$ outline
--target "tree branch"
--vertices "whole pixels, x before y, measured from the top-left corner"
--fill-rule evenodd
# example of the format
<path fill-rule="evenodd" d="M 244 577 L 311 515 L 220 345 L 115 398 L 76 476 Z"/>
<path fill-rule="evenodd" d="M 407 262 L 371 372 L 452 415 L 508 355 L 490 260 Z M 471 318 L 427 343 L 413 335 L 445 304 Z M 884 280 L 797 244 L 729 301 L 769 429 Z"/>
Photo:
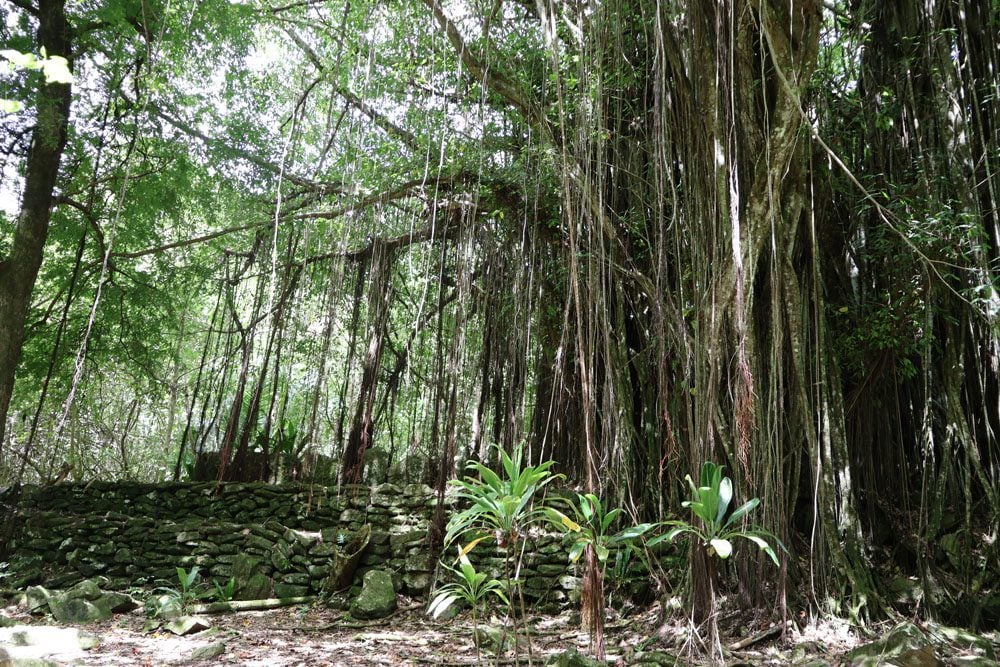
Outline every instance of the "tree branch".
<path fill-rule="evenodd" d="M 26 0 L 7 0 L 12 4 L 18 7 L 32 15 L 38 18 L 39 12 L 38 8 Z"/>
<path fill-rule="evenodd" d="M 286 11 L 299 7 L 308 7 L 325 4 L 325 0 L 299 0 L 284 5 L 268 7 L 266 10 L 272 14 L 276 14 L 281 12 Z"/>
<path fill-rule="evenodd" d="M 353 249 L 336 251 L 308 257 L 303 263 L 311 264 L 336 258 L 343 258 L 355 261 L 371 256 L 376 246 L 392 251 L 411 245 L 428 241 L 436 241 L 454 238 L 461 229 L 461 225 L 452 223 L 448 220 L 438 224 L 430 224 L 423 228 L 404 233 L 393 237 L 377 237 L 370 240 L 363 246 Z"/>
<path fill-rule="evenodd" d="M 343 216 L 348 213 L 368 206 L 390 202 L 415 195 L 417 191 L 425 188 L 429 185 L 439 188 L 447 185 L 451 185 L 464 179 L 467 174 L 461 173 L 457 175 L 444 177 L 434 180 L 429 180 L 425 178 L 417 178 L 403 183 L 394 189 L 371 194 L 358 200 L 353 203 L 331 211 L 304 213 L 293 216 L 295 220 L 318 219 L 332 219 Z"/>
<path fill-rule="evenodd" d="M 471 75 L 485 86 L 505 99 L 526 117 L 530 123 L 539 126 L 547 124 L 545 119 L 539 108 L 531 102 L 518 87 L 494 71 L 483 66 L 468 47 L 457 27 L 447 16 L 438 0 L 423 0 L 431 10 L 440 27 L 444 30 L 447 38 L 458 55 L 462 63 Z"/>
<path fill-rule="evenodd" d="M 377 111 L 357 95 L 345 88 L 339 88 L 335 89 L 345 100 L 371 119 L 375 124 L 389 134 L 398 138 L 413 152 L 419 152 L 419 144 L 415 135 L 390 121 L 386 116 Z"/>
<path fill-rule="evenodd" d="M 419 144 L 415 135 L 394 123 L 383 114 L 375 109 L 368 103 L 350 90 L 338 86 L 333 89 L 349 103 L 371 119 L 374 123 L 388 134 L 399 139 L 413 152 L 419 152 Z M 326 71 L 325 65 L 312 48 L 295 32 L 289 28 L 283 26 L 283 30 L 290 38 L 303 52 L 318 71 L 322 73 Z"/>
<path fill-rule="evenodd" d="M 274 175 L 279 175 L 296 185 L 330 194 L 343 194 L 343 183 L 318 182 L 286 172 L 282 174 L 281 168 L 247 151 L 226 144 L 220 140 L 209 136 L 198 130 L 186 122 L 173 116 L 152 104 L 147 105 L 151 113 L 165 121 L 178 130 L 211 146 L 220 147 L 242 159 Z"/>
<path fill-rule="evenodd" d="M 110 257 L 124 259 L 136 259 L 145 256 L 205 242 L 231 234 L 254 229 L 271 225 L 273 221 L 265 221 L 247 224 L 221 230 L 200 236 L 137 251 L 129 252 L 113 252 Z"/>
<path fill-rule="evenodd" d="M 100 253 L 102 257 L 106 252 L 105 237 L 96 217 L 90 207 L 66 195 L 58 195 L 53 198 L 54 203 L 67 205 L 79 211 L 94 231 L 98 241 Z"/>
<path fill-rule="evenodd" d="M 413 179 L 391 190 L 378 193 L 363 198 L 352 204 L 333 211 L 301 214 L 291 216 L 292 220 L 307 219 L 332 219 L 361 208 L 405 198 L 416 194 L 416 191 L 430 187 L 439 188 L 455 184 L 467 178 L 468 174 L 462 172 L 456 175 L 443 177 L 438 179 Z M 137 259 L 145 256 L 202 243 L 232 234 L 270 226 L 275 223 L 272 219 L 227 228 L 192 238 L 172 242 L 158 246 L 130 252 L 113 252 L 110 257 L 122 259 Z M 367 251 L 367 246 L 356 250 L 328 254 L 307 260 L 307 262 L 318 261 L 336 256 L 359 257 Z M 390 245 L 401 244 L 402 236 L 384 241 Z M 434 237 L 425 237 L 418 232 L 412 236 L 417 240 L 429 240 Z"/>

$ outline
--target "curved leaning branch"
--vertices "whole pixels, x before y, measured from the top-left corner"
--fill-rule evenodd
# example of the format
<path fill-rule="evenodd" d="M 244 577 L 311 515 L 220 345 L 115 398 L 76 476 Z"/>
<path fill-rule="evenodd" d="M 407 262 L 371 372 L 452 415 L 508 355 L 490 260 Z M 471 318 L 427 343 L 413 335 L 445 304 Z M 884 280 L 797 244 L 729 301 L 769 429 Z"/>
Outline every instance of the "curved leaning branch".
<path fill-rule="evenodd" d="M 235 157 L 274 175 L 282 173 L 280 167 L 248 151 L 229 144 L 223 140 L 205 134 L 187 122 L 152 104 L 147 104 L 148 110 L 152 115 L 161 119 L 177 130 L 191 137 L 200 141 L 208 147 L 228 153 Z M 343 192 L 343 183 L 318 182 L 285 171 L 282 177 L 298 186 L 309 190 L 335 194 Z"/>
<path fill-rule="evenodd" d="M 468 175 L 463 173 L 456 175 L 449 175 L 434 179 L 421 178 L 413 179 L 393 188 L 366 196 L 352 203 L 330 211 L 299 214 L 292 216 L 291 220 L 318 219 L 334 219 L 369 206 L 388 203 L 416 196 L 424 190 L 431 189 L 438 192 L 465 181 Z M 201 235 L 135 251 L 119 251 L 110 253 L 111 259 L 136 259 L 146 256 L 199 244 L 233 234 L 273 226 L 273 219 L 260 221 L 236 226 Z M 431 228 L 424 230 L 416 230 L 394 237 L 387 237 L 382 241 L 391 245 L 405 245 L 404 240 L 414 243 L 437 238 Z M 306 261 L 310 263 L 341 256 L 350 258 L 364 254 L 371 244 L 370 240 L 365 246 L 310 257 Z"/>
<path fill-rule="evenodd" d="M 387 116 L 376 109 L 368 102 L 344 86 L 338 86 L 333 89 L 349 104 L 366 116 L 380 128 L 388 134 L 397 138 L 412 152 L 419 152 L 420 146 L 418 138 L 410 131 L 392 122 Z M 283 27 L 283 30 L 320 73 L 325 73 L 327 69 L 319 55 L 294 31 L 287 27 Z"/>
<path fill-rule="evenodd" d="M 486 87 L 506 100 L 526 118 L 530 124 L 540 128 L 548 124 L 538 106 L 530 101 L 523 91 L 505 77 L 483 65 L 465 42 L 458 28 L 445 12 L 439 0 L 424 0 L 424 4 L 430 8 L 437 22 L 441 28 L 469 74 Z"/>

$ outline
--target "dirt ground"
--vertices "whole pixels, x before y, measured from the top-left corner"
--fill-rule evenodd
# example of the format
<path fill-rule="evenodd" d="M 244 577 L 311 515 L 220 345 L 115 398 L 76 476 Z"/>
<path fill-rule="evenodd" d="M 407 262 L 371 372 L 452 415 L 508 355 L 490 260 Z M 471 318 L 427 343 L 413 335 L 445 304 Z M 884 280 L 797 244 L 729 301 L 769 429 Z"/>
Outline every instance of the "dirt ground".
<path fill-rule="evenodd" d="M 403 600 L 399 610 L 389 618 L 367 622 L 352 621 L 345 613 L 319 604 L 255 612 L 231 613 L 206 617 L 213 628 L 184 637 L 164 631 L 143 632 L 144 617 L 140 611 L 117 616 L 104 624 L 83 628 L 98 639 L 96 648 L 47 658 L 58 664 L 99 665 L 171 665 L 200 664 L 281 667 L 331 665 L 466 665 L 478 663 L 471 616 L 466 612 L 449 621 L 437 622 L 427 617 L 423 603 Z M 784 665 L 818 659 L 820 664 L 837 664 L 837 656 L 861 642 L 847 627 L 829 623 L 790 632 L 782 640 L 776 627 L 742 628 L 743 636 L 727 640 L 726 645 L 745 644 L 731 653 L 731 664 Z M 680 664 L 699 664 L 689 640 L 691 635 L 682 620 L 664 624 L 659 609 L 651 608 L 622 618 L 612 612 L 606 631 L 608 660 L 619 664 L 652 663 L 669 664 L 677 656 Z M 531 617 L 531 663 L 544 664 L 551 656 L 573 649 L 585 654 L 589 652 L 588 634 L 580 630 L 578 614 L 567 614 Z M 2 613 L 16 622 L 36 625 L 47 622 L 11 606 Z M 515 664 L 513 650 L 506 650 L 499 658 L 486 649 L 481 654 L 482 664 Z M 221 654 L 207 659 L 194 659 L 192 653 L 202 647 L 213 647 Z M 528 664 L 528 649 L 522 642 L 518 663 Z M 480 644 L 489 646 L 491 639 L 484 636 Z"/>

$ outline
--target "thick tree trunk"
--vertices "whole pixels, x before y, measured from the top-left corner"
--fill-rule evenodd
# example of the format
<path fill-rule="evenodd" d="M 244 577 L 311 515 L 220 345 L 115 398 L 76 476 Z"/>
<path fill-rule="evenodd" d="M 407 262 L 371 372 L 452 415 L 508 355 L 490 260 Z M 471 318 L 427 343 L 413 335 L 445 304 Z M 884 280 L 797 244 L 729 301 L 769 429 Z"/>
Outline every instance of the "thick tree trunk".
<path fill-rule="evenodd" d="M 4 442 L 6 421 L 13 390 L 16 369 L 20 358 L 24 337 L 24 325 L 48 232 L 54 191 L 65 143 L 71 102 L 71 88 L 70 84 L 46 83 L 40 86 L 36 100 L 36 119 L 26 165 L 25 187 L 9 257 L 0 259 L 0 443 Z M 37 41 L 39 51 L 43 46 L 49 56 L 71 57 L 71 31 L 66 18 L 64 0 L 39 0 L 39 25 Z"/>

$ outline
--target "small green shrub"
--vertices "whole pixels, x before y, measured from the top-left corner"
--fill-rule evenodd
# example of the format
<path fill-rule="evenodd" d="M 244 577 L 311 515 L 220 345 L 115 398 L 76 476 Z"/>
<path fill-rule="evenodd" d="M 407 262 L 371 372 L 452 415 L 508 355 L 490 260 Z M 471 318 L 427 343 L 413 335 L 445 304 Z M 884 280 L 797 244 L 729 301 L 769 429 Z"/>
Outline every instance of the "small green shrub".
<path fill-rule="evenodd" d="M 604 583 L 609 556 L 616 547 L 627 547 L 655 526 L 647 523 L 632 525 L 616 532 L 611 531 L 624 512 L 621 508 L 608 509 L 594 493 L 577 494 L 577 501 L 566 500 L 566 504 L 574 518 L 554 508 L 545 508 L 550 522 L 558 529 L 571 535 L 573 540 L 567 555 L 572 563 L 577 561 L 590 549 L 597 561 L 587 565 L 597 571 L 587 573 L 590 582 L 581 601 L 583 615 L 588 621 L 588 629 L 594 651 L 599 659 L 603 659 L 604 653 L 603 641 L 605 598 Z"/>
<path fill-rule="evenodd" d="M 236 582 L 232 576 L 224 585 L 214 581 L 212 588 L 202 581 L 199 566 L 195 565 L 189 571 L 182 567 L 176 567 L 177 586 L 159 586 L 153 589 L 153 595 L 147 605 L 147 613 L 154 617 L 162 617 L 166 614 L 173 615 L 186 613 L 193 604 L 203 601 L 229 602 L 232 598 Z"/>
<path fill-rule="evenodd" d="M 218 602 L 229 603 L 232 599 L 236 583 L 234 577 L 231 577 L 224 585 L 220 585 L 218 582 L 214 582 L 214 597 Z"/>
<path fill-rule="evenodd" d="M 496 446 L 501 459 L 503 478 L 480 462 L 470 461 L 465 469 L 475 472 L 477 476 L 466 475 L 463 479 L 451 480 L 452 484 L 459 487 L 458 497 L 468 502 L 469 507 L 454 514 L 448 524 L 444 545 L 449 546 L 458 538 L 471 532 L 478 533 L 473 546 L 484 539 L 494 538 L 499 546 L 514 548 L 529 526 L 545 520 L 547 516 L 543 507 L 535 502 L 536 494 L 552 482 L 563 477 L 551 472 L 554 461 L 548 461 L 536 466 L 523 466 L 523 450 L 517 447 L 512 456 Z"/>
<path fill-rule="evenodd" d="M 448 523 L 444 542 L 446 549 L 461 538 L 466 544 L 459 549 L 458 562 L 479 544 L 492 539 L 504 552 L 504 575 L 502 590 L 515 636 L 514 646 L 517 646 L 517 617 L 513 603 L 516 595 L 523 616 L 525 611 L 523 593 L 518 585 L 521 552 L 517 548 L 530 526 L 548 521 L 545 498 L 538 495 L 550 484 L 563 476 L 552 472 L 553 461 L 544 462 L 536 466 L 523 465 L 523 448 L 519 446 L 510 454 L 494 444 L 501 462 L 501 475 L 479 462 L 469 461 L 465 469 L 470 472 L 461 479 L 451 480 L 451 484 L 459 488 L 458 498 L 468 504 L 466 508 L 453 514 Z"/>
<path fill-rule="evenodd" d="M 434 597 L 428 608 L 428 612 L 435 620 L 456 602 L 461 601 L 470 606 L 473 624 L 473 635 L 478 661 L 480 651 L 478 626 L 479 610 L 485 603 L 488 597 L 493 596 L 509 608 L 510 600 L 504 589 L 504 583 L 476 570 L 463 550 L 459 549 L 458 563 L 460 568 L 446 567 L 448 571 L 455 575 L 456 580 L 438 588 Z"/>
<path fill-rule="evenodd" d="M 728 514 L 729 507 L 733 499 L 733 481 L 722 473 L 724 468 L 712 462 L 704 462 L 701 471 L 700 485 L 696 486 L 689 475 L 685 476 L 691 491 L 691 499 L 682 503 L 683 507 L 690 509 L 697 520 L 690 523 L 683 520 L 666 521 L 661 525 L 670 527 L 668 531 L 650 540 L 649 546 L 672 541 L 680 535 L 692 535 L 697 541 L 698 548 L 704 549 L 709 558 L 716 556 L 721 559 L 728 559 L 734 552 L 733 540 L 740 539 L 750 541 L 766 553 L 775 564 L 779 564 L 777 555 L 769 540 L 784 550 L 776 536 L 756 525 L 742 525 L 750 513 L 760 505 L 760 498 L 753 498 Z M 714 573 L 711 567 L 704 581 L 708 595 L 707 621 L 709 633 L 709 645 L 714 658 L 721 658 L 722 648 L 720 644 L 716 609 Z M 695 607 L 692 603 L 692 623 L 695 619 Z"/>
<path fill-rule="evenodd" d="M 602 502 L 594 493 L 577 494 L 577 504 L 570 501 L 565 502 L 574 515 L 575 519 L 554 508 L 545 508 L 551 523 L 558 529 L 572 534 L 574 540 L 569 551 L 570 562 L 576 562 L 583 554 L 587 546 L 592 546 L 601 565 L 606 564 L 612 548 L 631 542 L 640 537 L 653 528 L 654 524 L 645 523 L 629 526 L 612 534 L 611 529 L 624 512 L 620 507 L 606 510 Z"/>

